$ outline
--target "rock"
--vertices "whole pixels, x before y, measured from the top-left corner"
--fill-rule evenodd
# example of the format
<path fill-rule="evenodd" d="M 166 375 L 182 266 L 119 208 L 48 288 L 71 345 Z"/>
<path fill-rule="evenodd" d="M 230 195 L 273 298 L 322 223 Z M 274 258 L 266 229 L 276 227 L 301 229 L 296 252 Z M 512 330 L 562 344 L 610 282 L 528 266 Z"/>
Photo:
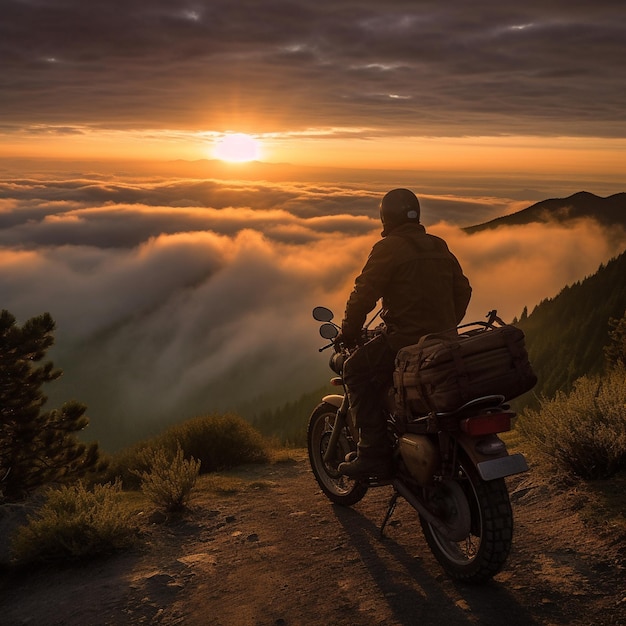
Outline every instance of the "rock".
<path fill-rule="evenodd" d="M 167 520 L 167 515 L 162 511 L 156 509 L 148 518 L 148 523 L 153 524 L 159 525 L 165 523 Z"/>

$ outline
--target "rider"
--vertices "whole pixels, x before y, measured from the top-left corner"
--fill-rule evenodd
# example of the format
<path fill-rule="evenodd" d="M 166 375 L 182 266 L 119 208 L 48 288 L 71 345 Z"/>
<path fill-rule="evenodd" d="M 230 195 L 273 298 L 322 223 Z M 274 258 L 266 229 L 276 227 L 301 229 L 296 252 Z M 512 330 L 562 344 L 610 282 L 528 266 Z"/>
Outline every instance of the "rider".
<path fill-rule="evenodd" d="M 400 348 L 417 342 L 425 334 L 455 329 L 465 315 L 472 291 L 458 261 L 442 239 L 426 233 L 420 222 L 420 204 L 414 193 L 407 189 L 394 189 L 384 196 L 380 205 L 380 215 L 383 226 L 382 239 L 375 244 L 347 302 L 341 333 L 336 340 L 349 347 L 357 345 L 362 335 L 362 328 L 368 314 L 382 297 L 382 318 L 385 324 L 384 332 L 357 349 L 345 363 L 343 373 L 351 408 L 359 434 L 356 459 L 339 464 L 339 471 L 352 478 L 367 477 L 388 478 L 392 472 L 391 443 L 388 438 L 384 408 L 384 392 L 391 385 L 396 355 Z"/>

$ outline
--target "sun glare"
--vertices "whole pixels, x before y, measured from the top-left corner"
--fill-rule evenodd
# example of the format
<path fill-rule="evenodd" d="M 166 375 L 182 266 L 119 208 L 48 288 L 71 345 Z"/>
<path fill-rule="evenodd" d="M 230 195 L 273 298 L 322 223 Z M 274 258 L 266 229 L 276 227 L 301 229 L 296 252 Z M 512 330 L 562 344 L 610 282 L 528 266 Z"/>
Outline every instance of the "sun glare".
<path fill-rule="evenodd" d="M 247 162 L 257 160 L 260 155 L 260 143 L 250 135 L 241 133 L 235 133 L 233 134 L 227 134 L 218 141 L 214 150 L 214 154 L 218 159 L 231 162 Z"/>

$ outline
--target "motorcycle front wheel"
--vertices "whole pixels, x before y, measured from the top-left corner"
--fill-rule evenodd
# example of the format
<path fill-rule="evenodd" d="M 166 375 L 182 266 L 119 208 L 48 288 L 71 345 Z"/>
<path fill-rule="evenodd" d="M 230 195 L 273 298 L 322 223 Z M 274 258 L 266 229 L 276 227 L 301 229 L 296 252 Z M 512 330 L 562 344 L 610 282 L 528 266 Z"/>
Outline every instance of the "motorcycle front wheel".
<path fill-rule="evenodd" d="M 425 495 L 430 504 L 429 508 L 434 509 L 441 517 L 454 516 L 458 508 L 456 502 L 446 501 L 453 497 L 459 497 L 461 490 L 467 500 L 471 518 L 469 535 L 461 541 L 453 541 L 431 524 L 420 518 L 422 529 L 427 542 L 434 556 L 451 578 L 468 583 L 485 583 L 501 570 L 509 554 L 512 542 L 513 520 L 508 490 L 503 478 L 490 481 L 482 480 L 472 463 L 466 458 L 462 458 L 459 464 L 456 480 L 461 489 L 456 493 L 437 494 L 437 488 Z"/>
<path fill-rule="evenodd" d="M 323 402 L 318 405 L 309 418 L 307 434 L 307 442 L 310 465 L 317 482 L 324 493 L 332 502 L 346 506 L 350 506 L 360 501 L 368 490 L 367 484 L 355 481 L 341 474 L 337 470 L 338 465 L 344 461 L 346 455 L 356 450 L 356 444 L 345 427 L 340 435 L 336 448 L 328 462 L 323 459 L 328 447 L 337 416 L 337 408 L 329 403 Z"/>

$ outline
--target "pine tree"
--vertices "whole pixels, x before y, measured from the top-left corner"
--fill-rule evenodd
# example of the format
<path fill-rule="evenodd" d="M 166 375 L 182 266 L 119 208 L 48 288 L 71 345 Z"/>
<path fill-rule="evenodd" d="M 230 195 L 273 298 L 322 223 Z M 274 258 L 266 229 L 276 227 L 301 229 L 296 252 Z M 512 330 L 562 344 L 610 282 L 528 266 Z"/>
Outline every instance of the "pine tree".
<path fill-rule="evenodd" d="M 617 366 L 619 365 L 626 366 L 626 310 L 621 319 L 613 318 L 609 318 L 609 337 L 610 341 L 608 345 L 604 347 L 604 351 L 605 357 L 609 366 Z"/>
<path fill-rule="evenodd" d="M 0 313 L 0 497 L 10 501 L 19 500 L 38 487 L 48 483 L 62 481 L 81 476 L 97 467 L 99 456 L 97 444 L 86 445 L 78 441 L 76 434 L 88 424 L 85 406 L 75 401 L 66 402 L 59 410 L 41 411 L 47 400 L 41 389 L 42 385 L 56 380 L 62 373 L 49 362 L 38 365 L 54 342 L 55 323 L 50 315 L 46 313 L 26 321 L 21 328 L 16 325 L 15 316 L 3 309 Z"/>

